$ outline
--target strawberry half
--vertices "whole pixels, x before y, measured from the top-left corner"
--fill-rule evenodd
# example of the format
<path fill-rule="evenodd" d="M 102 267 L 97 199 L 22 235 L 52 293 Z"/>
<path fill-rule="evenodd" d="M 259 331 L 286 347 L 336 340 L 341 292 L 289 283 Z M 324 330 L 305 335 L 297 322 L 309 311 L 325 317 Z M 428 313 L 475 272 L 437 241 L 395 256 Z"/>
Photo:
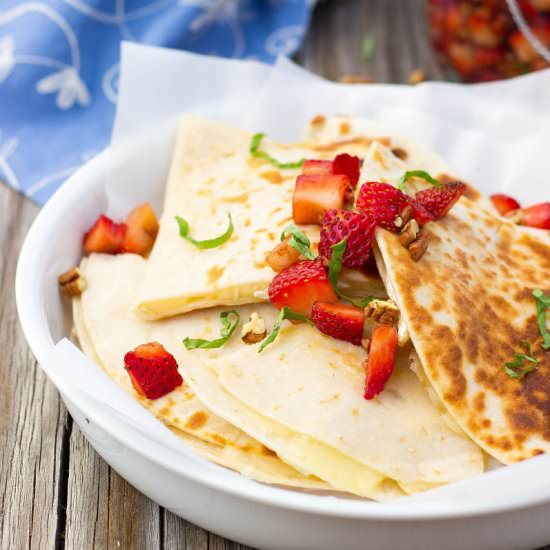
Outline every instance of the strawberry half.
<path fill-rule="evenodd" d="M 329 261 L 333 253 L 330 247 L 347 238 L 347 244 L 343 259 L 343 265 L 350 268 L 362 268 L 369 258 L 376 225 L 372 217 L 360 211 L 340 210 L 329 210 L 323 215 L 319 246 L 319 256 Z"/>
<path fill-rule="evenodd" d="M 84 236 L 83 245 L 85 252 L 89 254 L 94 252 L 101 253 L 117 254 L 121 252 L 124 241 L 127 228 L 124 223 L 120 224 L 116 223 L 105 215 L 100 215 L 93 225 Z"/>
<path fill-rule="evenodd" d="M 361 164 L 360 159 L 356 156 L 352 156 L 346 153 L 344 153 L 336 156 L 332 164 L 332 172 L 335 174 L 341 174 L 346 175 L 349 179 L 350 185 L 354 191 L 359 180 Z"/>
<path fill-rule="evenodd" d="M 545 202 L 522 209 L 520 213 L 520 223 L 527 226 L 542 229 L 550 229 L 550 202 Z"/>
<path fill-rule="evenodd" d="M 334 338 L 346 341 L 359 346 L 363 337 L 364 312 L 363 309 L 350 305 L 339 303 L 316 302 L 313 306 L 311 318 L 319 331 Z"/>
<path fill-rule="evenodd" d="M 138 393 L 150 399 L 156 399 L 168 394 L 183 383 L 183 379 L 178 371 L 178 366 L 175 359 L 162 345 L 157 342 L 153 342 L 138 346 L 132 351 L 125 354 L 124 359 L 124 367 L 127 371 L 132 382 L 133 386 Z"/>
<path fill-rule="evenodd" d="M 400 230 L 394 223 L 396 218 L 408 203 L 408 197 L 398 189 L 387 183 L 373 182 L 369 182 L 362 185 L 360 189 L 356 205 L 358 209 L 373 219 L 377 225 L 390 231 L 397 232 Z"/>
<path fill-rule="evenodd" d="M 490 196 L 490 199 L 497 210 L 502 216 L 506 215 L 507 213 L 521 208 L 520 204 L 513 198 L 507 195 L 503 194 L 495 194 Z"/>
<path fill-rule="evenodd" d="M 466 188 L 465 184 L 461 182 L 454 182 L 450 183 L 446 183 L 441 187 L 434 187 L 420 191 L 415 196 L 414 203 L 422 207 L 432 215 L 434 220 L 442 219 L 450 210 L 463 194 Z"/>
<path fill-rule="evenodd" d="M 369 354 L 366 363 L 367 376 L 364 396 L 366 400 L 371 400 L 377 395 L 382 392 L 393 371 L 398 341 L 398 337 L 397 330 L 391 325 L 380 324 L 374 330 L 371 339 L 369 349 Z"/>
<path fill-rule="evenodd" d="M 293 217 L 296 224 L 319 224 L 323 214 L 327 210 L 334 208 L 339 209 L 343 208 L 346 202 L 350 186 L 349 177 L 342 175 L 318 175 L 302 175 L 298 176 L 293 196 Z"/>
<path fill-rule="evenodd" d="M 143 255 L 149 252 L 153 247 L 159 228 L 157 217 L 151 207 L 147 202 L 131 210 L 126 219 L 126 223 L 127 229 L 124 242 L 122 247 L 124 252 L 128 252 Z"/>
<path fill-rule="evenodd" d="M 319 258 L 315 260 L 304 260 L 293 264 L 276 275 L 269 286 L 268 293 L 271 302 L 279 309 L 286 306 L 297 312 L 309 317 L 314 303 L 318 301 L 336 303 L 337 297 L 328 278 L 327 271 Z"/>
<path fill-rule="evenodd" d="M 327 175 L 333 173 L 333 162 L 328 160 L 306 160 L 302 167 L 302 175 Z"/>

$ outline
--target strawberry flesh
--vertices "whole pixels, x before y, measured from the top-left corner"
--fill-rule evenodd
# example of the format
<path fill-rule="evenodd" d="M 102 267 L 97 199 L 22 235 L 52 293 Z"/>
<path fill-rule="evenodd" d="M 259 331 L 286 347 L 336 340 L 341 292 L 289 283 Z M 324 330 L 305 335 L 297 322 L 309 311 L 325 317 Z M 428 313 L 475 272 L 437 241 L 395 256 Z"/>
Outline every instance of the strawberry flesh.
<path fill-rule="evenodd" d="M 155 214 L 151 207 L 147 202 L 131 210 L 126 219 L 127 230 L 122 248 L 124 252 L 128 252 L 143 255 L 147 254 L 152 248 L 156 238 L 159 229 L 159 225 Z"/>
<path fill-rule="evenodd" d="M 495 194 L 490 196 L 490 199 L 500 215 L 504 216 L 509 212 L 520 209 L 521 207 L 519 203 L 513 198 L 507 195 L 503 194 Z"/>
<path fill-rule="evenodd" d="M 312 312 L 312 321 L 320 331 L 334 338 L 346 341 L 359 346 L 363 337 L 364 312 L 363 309 L 350 305 L 339 303 L 333 303 L 317 302 L 313 305 Z"/>
<path fill-rule="evenodd" d="M 271 302 L 279 309 L 288 307 L 297 312 L 309 317 L 314 303 L 319 301 L 332 303 L 337 301 L 337 297 L 328 278 L 327 271 L 320 259 L 296 262 L 276 275 L 269 286 L 268 293 Z"/>
<path fill-rule="evenodd" d="M 387 183 L 375 182 L 369 182 L 362 185 L 360 189 L 356 205 L 357 209 L 369 216 L 381 227 L 393 232 L 397 232 L 401 229 L 395 225 L 395 219 L 407 204 L 409 200 L 407 196 L 398 189 Z"/>
<path fill-rule="evenodd" d="M 521 224 L 527 226 L 542 229 L 550 229 L 550 202 L 545 202 L 525 208 L 521 211 Z"/>
<path fill-rule="evenodd" d="M 360 268 L 365 265 L 370 255 L 376 224 L 372 217 L 360 211 L 340 210 L 330 209 L 323 216 L 319 247 L 319 256 L 329 262 L 332 255 L 332 246 L 346 239 L 347 243 L 343 259 L 343 265 L 350 268 Z"/>
<path fill-rule="evenodd" d="M 298 176 L 293 196 L 293 217 L 296 224 L 319 224 L 323 214 L 327 210 L 335 208 L 340 209 L 344 207 L 348 194 L 347 192 L 350 186 L 349 177 L 342 175 L 302 175 Z"/>
<path fill-rule="evenodd" d="M 83 243 L 84 250 L 88 254 L 95 252 L 102 253 L 116 254 L 121 252 L 125 238 L 127 228 L 124 223 L 120 224 L 116 223 L 105 215 L 100 215 L 93 225 L 84 236 Z"/>
<path fill-rule="evenodd" d="M 444 217 L 450 210 L 463 194 L 466 188 L 465 184 L 461 182 L 453 182 L 451 183 L 446 183 L 441 187 L 434 187 L 420 191 L 415 196 L 414 202 L 423 208 L 432 215 L 434 220 L 438 220 Z"/>
<path fill-rule="evenodd" d="M 332 172 L 335 174 L 341 174 L 346 175 L 349 179 L 350 184 L 353 190 L 356 188 L 359 180 L 361 164 L 358 157 L 344 153 L 336 156 L 332 164 Z"/>
<path fill-rule="evenodd" d="M 182 384 L 184 379 L 179 375 L 177 361 L 159 342 L 151 342 L 137 347 L 124 355 L 124 366 L 136 391 L 149 399 L 157 399 L 169 393 Z"/>
<path fill-rule="evenodd" d="M 364 396 L 366 400 L 370 400 L 382 392 L 393 371 L 398 341 L 398 337 L 397 330 L 391 325 L 380 324 L 374 330 L 371 339 L 366 366 L 367 375 Z"/>
<path fill-rule="evenodd" d="M 333 162 L 328 160 L 306 160 L 302 167 L 302 175 L 328 175 L 333 173 Z"/>

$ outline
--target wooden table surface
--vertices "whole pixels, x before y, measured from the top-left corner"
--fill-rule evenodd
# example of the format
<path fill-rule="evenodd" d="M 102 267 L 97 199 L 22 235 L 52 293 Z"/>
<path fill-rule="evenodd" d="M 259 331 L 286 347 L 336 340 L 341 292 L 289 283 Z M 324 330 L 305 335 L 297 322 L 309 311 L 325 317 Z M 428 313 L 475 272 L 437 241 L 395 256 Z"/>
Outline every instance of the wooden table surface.
<path fill-rule="evenodd" d="M 14 296 L 14 281 L 17 257 L 24 235 L 37 213 L 37 207 L 5 186 L 0 184 L 0 415 L 0 549 L 96 548 L 169 550 L 243 549 L 247 548 L 207 532 L 177 517 L 143 496 L 112 470 L 92 449 L 68 414 L 56 390 L 39 368 L 25 341 L 17 319 Z M 422 68 L 432 80 L 445 78 L 430 50 L 422 0 L 330 0 L 316 7 L 310 30 L 297 60 L 307 68 L 326 77 L 335 79 L 343 74 L 364 73 L 382 82 L 406 82 L 412 69 Z M 375 54 L 368 60 L 361 59 L 361 44 L 366 35 L 376 37 Z"/>

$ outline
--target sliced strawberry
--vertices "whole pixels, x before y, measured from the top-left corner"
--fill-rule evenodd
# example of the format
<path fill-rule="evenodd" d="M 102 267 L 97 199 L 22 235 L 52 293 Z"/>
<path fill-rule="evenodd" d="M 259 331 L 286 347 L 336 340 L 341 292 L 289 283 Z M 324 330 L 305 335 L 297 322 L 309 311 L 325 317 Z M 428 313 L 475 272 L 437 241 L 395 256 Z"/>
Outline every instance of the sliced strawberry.
<path fill-rule="evenodd" d="M 319 246 L 319 256 L 329 261 L 333 253 L 330 247 L 347 238 L 347 244 L 343 259 L 343 265 L 350 268 L 360 268 L 364 266 L 369 257 L 376 224 L 372 217 L 360 211 L 340 210 L 329 210 L 323 215 Z"/>
<path fill-rule="evenodd" d="M 354 191 L 357 186 L 359 179 L 361 164 L 360 159 L 356 156 L 354 156 L 344 153 L 336 156 L 333 162 L 332 168 L 333 174 L 339 174 L 346 175 L 349 179 L 350 185 Z"/>
<path fill-rule="evenodd" d="M 273 250 L 266 255 L 266 262 L 275 272 L 280 272 L 295 263 L 300 257 L 300 253 L 293 247 L 289 243 L 291 237 L 288 237 L 275 246 Z"/>
<path fill-rule="evenodd" d="M 407 204 L 408 200 L 407 196 L 398 189 L 387 183 L 373 182 L 369 182 L 362 185 L 360 189 L 356 205 L 358 209 L 369 216 L 380 226 L 391 231 L 398 233 L 399 229 L 394 223 L 396 218 Z"/>
<path fill-rule="evenodd" d="M 359 346 L 363 337 L 364 312 L 361 308 L 350 305 L 339 303 L 316 302 L 313 306 L 312 311 L 311 318 L 318 330 L 334 338 L 346 341 Z"/>
<path fill-rule="evenodd" d="M 371 338 L 366 366 L 367 376 L 364 396 L 366 400 L 370 400 L 383 391 L 385 385 L 393 371 L 398 342 L 398 337 L 397 330 L 391 325 L 380 324 L 374 330 Z"/>
<path fill-rule="evenodd" d="M 84 250 L 88 254 L 94 252 L 116 254 L 122 251 L 124 241 L 127 228 L 124 223 L 120 224 L 116 223 L 105 215 L 100 215 L 93 225 L 84 236 L 83 243 Z"/>
<path fill-rule="evenodd" d="M 507 195 L 503 194 L 495 194 L 490 196 L 490 199 L 495 207 L 502 216 L 506 215 L 509 211 L 517 210 L 521 208 L 520 204 L 513 198 Z"/>
<path fill-rule="evenodd" d="M 550 229 L 550 202 L 544 202 L 546 203 L 541 203 L 522 209 L 520 215 L 521 215 L 520 222 L 523 225 L 536 228 L 545 229 Z"/>
<path fill-rule="evenodd" d="M 446 183 L 441 187 L 434 187 L 420 191 L 415 196 L 415 203 L 421 206 L 431 214 L 435 220 L 443 218 L 460 198 L 464 192 L 466 188 L 465 184 L 461 182 L 454 182 L 450 183 Z"/>
<path fill-rule="evenodd" d="M 348 177 L 343 175 L 300 175 L 297 179 L 293 197 L 293 217 L 296 224 L 319 224 L 322 217 L 325 211 L 333 208 L 338 209 L 342 209 L 346 202 L 350 185 Z"/>
<path fill-rule="evenodd" d="M 131 210 L 126 219 L 127 229 L 123 246 L 123 251 L 143 255 L 149 252 L 153 246 L 159 229 L 158 221 L 154 212 L 147 202 Z"/>
<path fill-rule="evenodd" d="M 435 219 L 434 215 L 427 210 L 424 206 L 411 197 L 408 197 L 408 205 L 412 207 L 413 217 L 419 224 L 425 224 Z"/>
<path fill-rule="evenodd" d="M 328 160 L 306 160 L 302 167 L 302 175 L 327 175 L 333 173 L 333 162 Z"/>
<path fill-rule="evenodd" d="M 328 278 L 327 271 L 320 259 L 299 261 L 282 271 L 273 278 L 268 290 L 268 294 L 271 301 L 277 308 L 281 309 L 286 306 L 303 315 L 310 316 L 313 305 L 317 301 L 333 303 L 337 301 L 337 297 Z"/>
<path fill-rule="evenodd" d="M 157 342 L 153 342 L 138 346 L 132 351 L 125 354 L 124 359 L 124 367 L 127 371 L 134 387 L 138 393 L 150 399 L 157 399 L 169 393 L 182 384 L 183 380 L 178 371 L 178 366 L 175 359 L 162 345 Z"/>

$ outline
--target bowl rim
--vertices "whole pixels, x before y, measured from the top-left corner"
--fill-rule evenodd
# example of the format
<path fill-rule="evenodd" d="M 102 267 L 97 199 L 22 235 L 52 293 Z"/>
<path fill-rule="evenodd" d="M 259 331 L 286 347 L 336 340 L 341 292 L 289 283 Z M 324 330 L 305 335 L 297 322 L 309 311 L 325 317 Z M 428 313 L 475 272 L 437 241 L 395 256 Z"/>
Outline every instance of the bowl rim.
<path fill-rule="evenodd" d="M 500 513 L 539 505 L 550 501 L 550 492 L 543 487 L 527 494 L 516 494 L 509 498 L 491 502 L 460 502 L 450 506 L 448 501 L 420 502 L 407 502 L 407 496 L 394 503 L 379 503 L 366 500 L 342 499 L 338 497 L 299 492 L 259 483 L 242 476 L 214 475 L 215 470 L 195 468 L 190 472 L 178 467 L 177 461 L 171 461 L 155 452 L 155 445 L 139 446 L 131 432 L 120 422 L 108 422 L 101 410 L 87 403 L 79 403 L 72 398 L 70 386 L 63 389 L 57 384 L 60 393 L 117 441 L 161 467 L 215 490 L 224 492 L 239 498 L 253 501 L 267 506 L 311 514 L 351 519 L 390 521 L 414 520 L 418 521 L 454 519 Z M 95 188 L 109 162 L 122 158 L 120 150 L 109 147 L 77 170 L 53 195 L 32 223 L 22 246 L 17 266 L 15 290 L 18 315 L 26 339 L 39 364 L 43 363 L 55 344 L 49 329 L 40 285 L 36 284 L 35 273 L 40 273 L 40 249 L 48 245 L 49 229 L 54 220 L 63 220 L 63 210 L 74 201 L 82 196 L 84 190 Z M 483 476 L 490 476 L 491 472 L 486 472 Z M 221 473 L 226 469 L 219 467 Z"/>

